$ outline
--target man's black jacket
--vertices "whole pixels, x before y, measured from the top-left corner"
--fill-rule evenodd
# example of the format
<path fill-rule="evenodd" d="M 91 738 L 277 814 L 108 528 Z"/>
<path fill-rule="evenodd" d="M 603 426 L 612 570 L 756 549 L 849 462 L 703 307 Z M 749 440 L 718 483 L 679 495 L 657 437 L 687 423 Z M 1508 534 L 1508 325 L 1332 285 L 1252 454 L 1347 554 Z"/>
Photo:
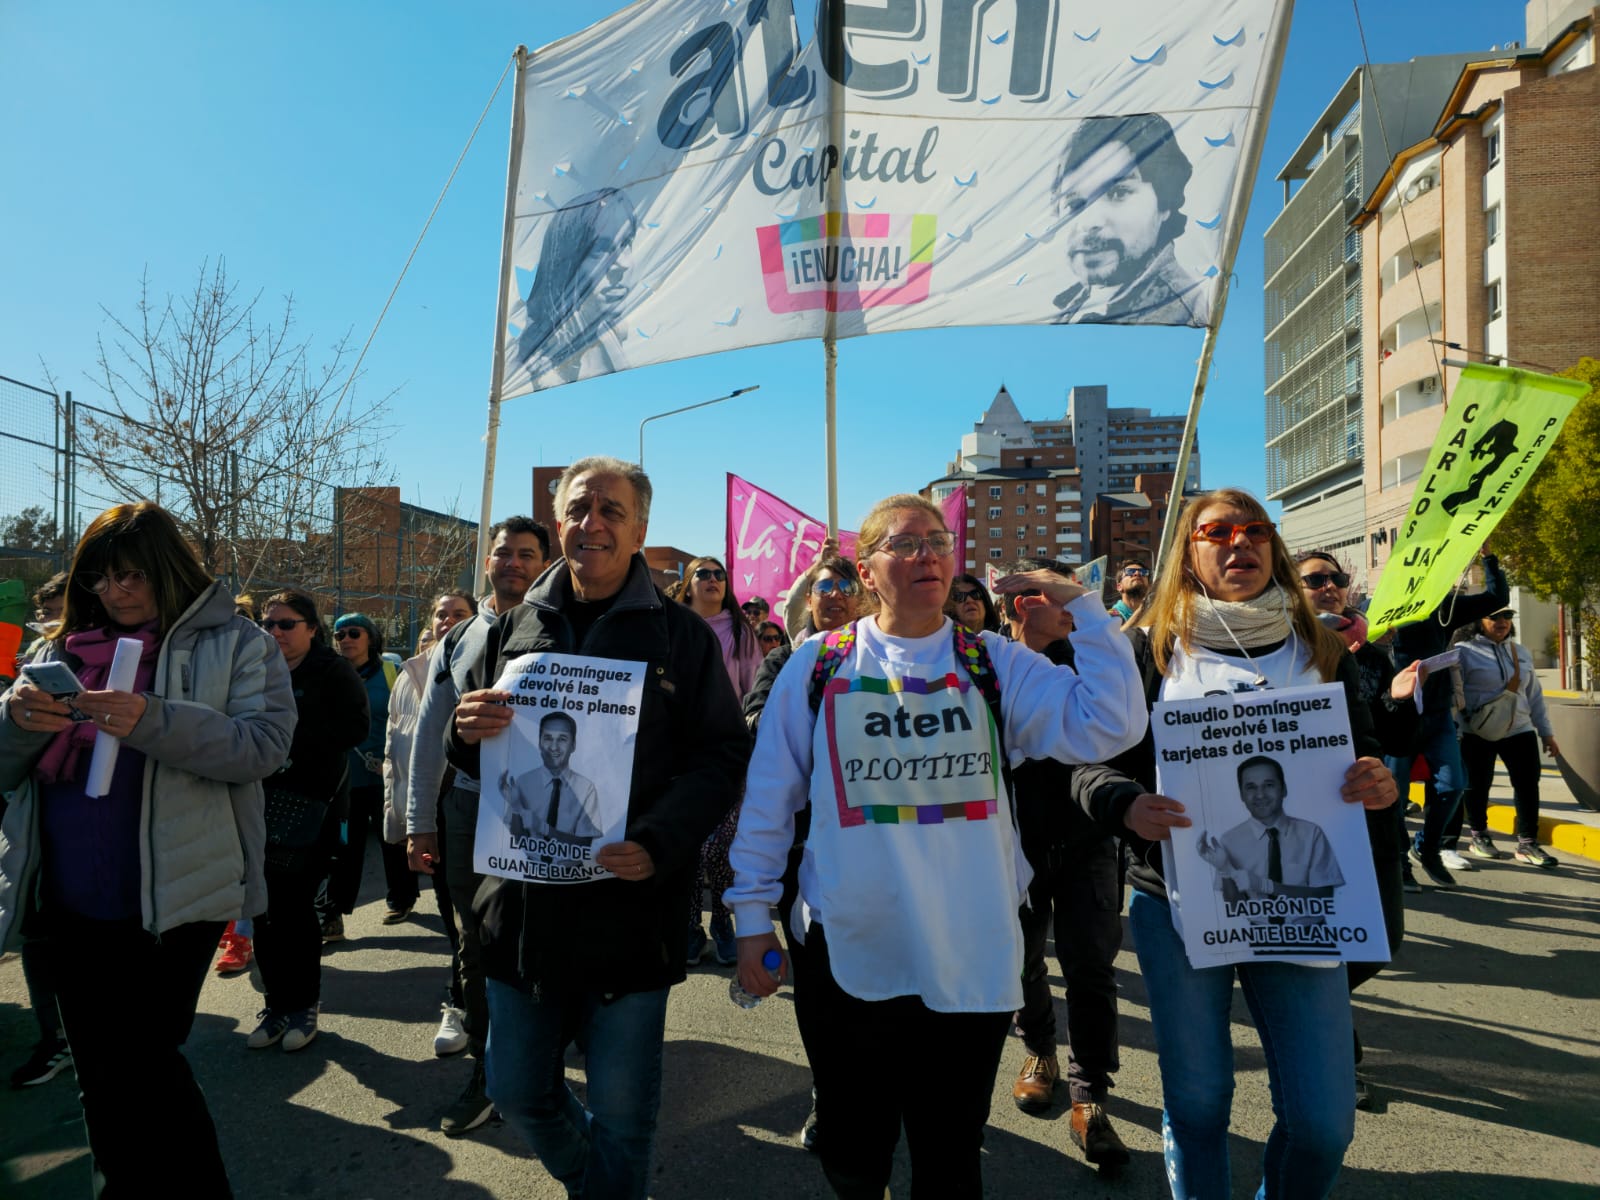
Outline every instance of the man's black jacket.
<path fill-rule="evenodd" d="M 562 608 L 573 597 L 566 563 L 557 562 L 490 631 L 475 687 L 491 686 L 511 660 L 537 650 L 647 663 L 646 679 L 638 729 L 625 837 L 647 849 L 655 865 L 655 876 L 640 883 L 613 878 L 582 884 L 526 883 L 489 876 L 473 904 L 481 919 L 484 966 L 487 976 L 522 987 L 571 987 L 607 993 L 645 992 L 680 982 L 685 976 L 687 913 L 701 845 L 741 796 L 750 743 L 714 633 L 689 607 L 669 601 L 652 583 L 644 559 L 635 554 L 627 581 L 579 646 Z M 479 777 L 479 747 L 462 743 L 452 727 L 448 755 L 458 769 Z"/>

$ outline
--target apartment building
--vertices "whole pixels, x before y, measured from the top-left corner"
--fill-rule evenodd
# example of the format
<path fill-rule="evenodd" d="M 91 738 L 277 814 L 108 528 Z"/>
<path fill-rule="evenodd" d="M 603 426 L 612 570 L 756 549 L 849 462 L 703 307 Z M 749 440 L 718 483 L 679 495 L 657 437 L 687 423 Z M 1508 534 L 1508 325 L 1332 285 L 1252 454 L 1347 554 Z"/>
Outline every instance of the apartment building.
<path fill-rule="evenodd" d="M 1104 384 L 1070 388 L 1065 413 L 1057 419 L 1026 420 L 1003 384 L 941 477 L 929 483 L 923 492 L 937 503 L 963 484 L 968 486 L 967 570 L 1020 557 L 1047 558 L 1079 563 L 1104 555 L 1149 553 L 1157 541 L 1175 468 L 1185 417 L 1153 414 L 1149 408 L 1110 407 Z M 1190 491 L 1199 488 L 1200 458 L 1197 445 L 1186 477 Z M 1134 550 L 1115 544 L 1118 538 L 1133 544 Z M 1145 494 L 1146 485 L 1159 494 Z"/>
<path fill-rule="evenodd" d="M 1406 146 L 1431 133 L 1440 108 L 1471 54 L 1452 54 L 1359 68 L 1351 73 L 1277 176 L 1283 186 L 1284 208 L 1265 233 L 1264 262 L 1265 403 L 1267 499 L 1282 502 L 1281 530 L 1291 548 L 1318 546 L 1357 559 L 1365 536 L 1364 443 L 1366 396 L 1362 336 L 1370 292 L 1362 269 L 1361 238 L 1350 226 L 1371 186 L 1388 168 L 1387 148 Z"/>
<path fill-rule="evenodd" d="M 1354 221 L 1368 294 L 1378 297 L 1362 320 L 1363 367 L 1374 401 L 1364 412 L 1366 528 L 1360 558 L 1375 580 L 1390 554 L 1459 374 L 1451 362 L 1499 358 L 1556 371 L 1600 350 L 1600 309 L 1586 299 L 1600 268 L 1600 251 L 1591 235 L 1600 225 L 1600 72 L 1595 69 L 1597 8 L 1555 29 L 1534 25 L 1535 10 L 1554 6 L 1529 4 L 1530 49 L 1514 45 L 1464 63 L 1427 135 L 1397 150 L 1393 165 L 1379 177 Z M 1548 607 L 1518 598 L 1521 640 L 1540 654 L 1555 615 Z"/>

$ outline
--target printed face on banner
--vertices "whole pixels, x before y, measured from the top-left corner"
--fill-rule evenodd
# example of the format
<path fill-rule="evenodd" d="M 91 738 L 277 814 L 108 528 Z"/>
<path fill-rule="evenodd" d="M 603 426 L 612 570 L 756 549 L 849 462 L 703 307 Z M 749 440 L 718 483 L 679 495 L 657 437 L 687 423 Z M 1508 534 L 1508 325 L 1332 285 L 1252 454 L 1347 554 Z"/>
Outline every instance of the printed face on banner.
<path fill-rule="evenodd" d="M 1188 829 L 1174 829 L 1165 857 L 1172 910 L 1191 964 L 1198 967 L 1245 961 L 1387 959 L 1388 949 L 1363 809 L 1344 802 L 1338 790 L 1354 757 L 1343 687 L 1327 685 L 1256 693 L 1237 693 L 1156 704 L 1152 716 L 1158 763 L 1158 791 L 1182 801 L 1193 824 Z"/>
<path fill-rule="evenodd" d="M 524 144 L 519 147 L 504 367 L 506 396 L 640 365 L 821 334 L 829 320 L 838 337 L 952 325 L 1104 322 L 1201 326 L 1209 322 L 1228 217 L 1252 132 L 1267 98 L 1259 84 L 1280 0 L 1220 0 L 1203 6 L 1136 0 L 1092 12 L 1063 0 L 996 6 L 917 0 L 818 6 L 818 21 L 842 21 L 842 54 L 832 30 L 801 30 L 791 0 L 663 0 L 629 7 L 535 54 L 523 75 Z"/>
<path fill-rule="evenodd" d="M 543 883 L 575 883 L 610 877 L 594 860 L 597 849 L 624 837 L 645 664 L 536 652 L 510 662 L 495 686 L 512 694 L 513 723 L 507 731 L 481 744 L 482 787 L 473 866 L 479 873 Z"/>

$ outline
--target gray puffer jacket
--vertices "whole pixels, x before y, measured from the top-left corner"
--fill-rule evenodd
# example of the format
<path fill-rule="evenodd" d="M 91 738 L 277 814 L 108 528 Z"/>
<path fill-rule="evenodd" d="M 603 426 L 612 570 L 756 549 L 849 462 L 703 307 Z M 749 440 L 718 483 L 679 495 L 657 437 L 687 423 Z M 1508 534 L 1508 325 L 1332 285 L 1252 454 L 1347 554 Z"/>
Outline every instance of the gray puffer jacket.
<path fill-rule="evenodd" d="M 236 613 L 230 592 L 220 582 L 207 589 L 180 617 L 162 641 L 145 713 L 123 742 L 146 755 L 140 823 L 141 906 L 143 925 L 155 935 L 190 922 L 230 920 L 265 912 L 263 792 L 259 781 L 278 769 L 288 754 L 296 722 L 296 709 L 285 661 L 272 639 Z M 7 692 L 0 724 L 0 788 L 10 799 L 0 831 L 0 948 L 10 949 L 17 939 L 20 916 L 35 904 L 41 855 L 37 792 L 32 770 L 52 735 L 26 732 L 9 719 L 11 695 Z"/>

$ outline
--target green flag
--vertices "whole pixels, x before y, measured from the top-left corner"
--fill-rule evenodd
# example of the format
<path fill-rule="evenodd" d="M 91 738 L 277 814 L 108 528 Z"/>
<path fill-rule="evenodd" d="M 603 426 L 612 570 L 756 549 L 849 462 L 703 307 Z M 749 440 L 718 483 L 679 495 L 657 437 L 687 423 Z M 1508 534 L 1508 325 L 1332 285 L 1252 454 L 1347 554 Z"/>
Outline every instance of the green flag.
<path fill-rule="evenodd" d="M 1543 460 L 1573 407 L 1590 390 L 1584 382 L 1484 364 L 1471 364 L 1462 370 L 1405 520 L 1367 611 L 1370 638 L 1376 638 L 1389 628 L 1422 618 L 1441 602 Z"/>

